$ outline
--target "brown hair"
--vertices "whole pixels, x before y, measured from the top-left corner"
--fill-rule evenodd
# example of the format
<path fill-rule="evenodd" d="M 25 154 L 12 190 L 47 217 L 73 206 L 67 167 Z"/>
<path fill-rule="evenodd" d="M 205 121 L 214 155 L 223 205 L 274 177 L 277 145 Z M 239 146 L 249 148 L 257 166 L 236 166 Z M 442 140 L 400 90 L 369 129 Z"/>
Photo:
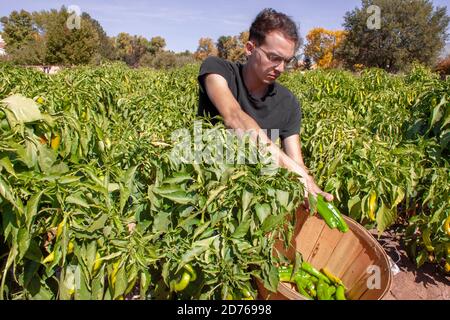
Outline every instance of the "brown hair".
<path fill-rule="evenodd" d="M 260 45 L 264 43 L 267 34 L 273 31 L 280 31 L 287 38 L 295 42 L 295 51 L 297 51 L 301 44 L 301 40 L 296 23 L 288 16 L 275 10 L 271 8 L 266 8 L 257 15 L 250 28 L 249 36 L 249 40 L 254 40 L 256 43 L 256 45 Z"/>

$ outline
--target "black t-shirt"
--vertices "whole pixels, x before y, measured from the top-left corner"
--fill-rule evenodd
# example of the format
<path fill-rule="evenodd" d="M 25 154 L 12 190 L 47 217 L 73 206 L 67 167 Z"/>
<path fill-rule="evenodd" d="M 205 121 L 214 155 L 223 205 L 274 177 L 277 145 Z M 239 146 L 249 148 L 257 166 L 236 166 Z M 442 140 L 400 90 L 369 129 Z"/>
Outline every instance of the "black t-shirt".
<path fill-rule="evenodd" d="M 260 99 L 253 97 L 248 91 L 244 83 L 243 76 L 243 64 L 239 63 L 235 63 L 216 57 L 209 57 L 202 63 L 198 78 L 200 86 L 198 116 L 216 117 L 220 114 L 207 95 L 204 85 L 204 75 L 209 74 L 219 74 L 225 78 L 232 93 L 244 111 L 255 120 L 262 129 L 266 129 L 269 137 L 274 141 L 278 138 L 277 129 L 281 140 L 282 140 L 292 135 L 300 133 L 301 116 L 302 116 L 300 105 L 295 96 L 286 88 L 276 82 L 270 85 L 266 95 Z"/>

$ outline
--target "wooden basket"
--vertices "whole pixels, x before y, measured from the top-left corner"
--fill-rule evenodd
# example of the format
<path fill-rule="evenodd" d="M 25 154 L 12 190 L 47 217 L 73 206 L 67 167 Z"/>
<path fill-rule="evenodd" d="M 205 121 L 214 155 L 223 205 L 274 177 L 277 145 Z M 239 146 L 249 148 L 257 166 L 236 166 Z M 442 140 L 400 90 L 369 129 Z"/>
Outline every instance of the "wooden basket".
<path fill-rule="evenodd" d="M 350 230 L 344 234 L 336 229 L 330 229 L 319 215 L 310 216 L 302 207 L 297 210 L 297 220 L 290 249 L 286 251 L 280 241 L 275 244 L 276 248 L 294 262 L 295 257 L 295 250 L 299 251 L 304 259 L 318 269 L 326 267 L 335 275 L 340 277 L 347 289 L 346 296 L 352 300 L 380 300 L 390 291 L 392 276 L 388 257 L 384 250 L 374 237 L 363 227 L 348 216 L 343 216 L 348 225 Z M 278 292 L 274 293 L 267 290 L 260 281 L 257 281 L 260 298 L 274 300 L 305 300 L 307 299 L 298 293 L 291 284 L 279 282 Z"/>

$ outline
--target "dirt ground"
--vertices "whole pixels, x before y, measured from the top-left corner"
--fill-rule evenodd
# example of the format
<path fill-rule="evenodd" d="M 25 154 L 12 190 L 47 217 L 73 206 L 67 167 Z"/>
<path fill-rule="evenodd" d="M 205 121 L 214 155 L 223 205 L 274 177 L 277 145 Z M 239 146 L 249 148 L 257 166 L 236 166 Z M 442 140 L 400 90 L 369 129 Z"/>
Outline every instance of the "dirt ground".
<path fill-rule="evenodd" d="M 418 270 L 414 263 L 408 258 L 405 247 L 401 244 L 402 235 L 400 226 L 395 226 L 384 232 L 379 238 L 376 230 L 371 231 L 372 235 L 376 238 L 399 269 L 398 273 L 393 272 L 393 280 L 390 292 L 383 298 L 387 300 L 450 300 L 450 276 L 446 276 L 441 272 L 437 271 L 436 266 L 432 264 L 427 263 Z"/>

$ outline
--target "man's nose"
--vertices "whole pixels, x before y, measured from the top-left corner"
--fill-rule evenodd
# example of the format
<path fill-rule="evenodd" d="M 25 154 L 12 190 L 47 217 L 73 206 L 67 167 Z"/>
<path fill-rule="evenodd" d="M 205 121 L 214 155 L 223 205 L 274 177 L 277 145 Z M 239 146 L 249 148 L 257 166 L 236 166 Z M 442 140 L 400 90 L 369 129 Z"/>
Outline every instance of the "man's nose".
<path fill-rule="evenodd" d="M 275 65 L 275 70 L 276 70 L 281 73 L 284 72 L 285 68 L 285 61 L 282 61 L 281 63 L 276 66 Z"/>

